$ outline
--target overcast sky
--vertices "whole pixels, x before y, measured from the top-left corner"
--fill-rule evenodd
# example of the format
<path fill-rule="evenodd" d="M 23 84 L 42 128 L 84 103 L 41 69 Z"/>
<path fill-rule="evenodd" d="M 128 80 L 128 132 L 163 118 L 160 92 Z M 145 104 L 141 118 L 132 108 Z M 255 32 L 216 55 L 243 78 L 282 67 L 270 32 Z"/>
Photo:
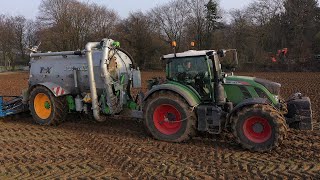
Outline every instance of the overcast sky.
<path fill-rule="evenodd" d="M 169 0 L 89 0 L 89 2 L 94 2 L 98 4 L 104 5 L 115 10 L 120 16 L 124 18 L 131 12 L 138 10 L 145 11 L 152 8 L 159 4 L 161 4 L 171 1 Z M 41 1 L 42 0 L 0 0 L 0 14 L 15 15 L 23 15 L 28 18 L 31 19 L 36 17 L 38 13 L 38 7 Z M 228 10 L 236 8 L 242 8 L 249 3 L 254 0 L 220 0 L 220 4 L 223 9 L 228 11 Z"/>

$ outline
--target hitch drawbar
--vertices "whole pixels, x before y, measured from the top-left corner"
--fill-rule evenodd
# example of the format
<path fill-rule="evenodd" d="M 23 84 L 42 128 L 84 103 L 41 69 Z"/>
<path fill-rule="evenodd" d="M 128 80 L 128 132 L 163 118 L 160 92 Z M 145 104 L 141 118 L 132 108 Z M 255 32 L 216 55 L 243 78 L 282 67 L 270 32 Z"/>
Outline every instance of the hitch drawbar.
<path fill-rule="evenodd" d="M 21 113 L 26 112 L 29 110 L 28 105 L 23 103 L 23 98 L 19 96 L 0 96 L 0 116 L 1 118 L 4 117 Z M 9 99 L 6 101 L 4 100 Z"/>

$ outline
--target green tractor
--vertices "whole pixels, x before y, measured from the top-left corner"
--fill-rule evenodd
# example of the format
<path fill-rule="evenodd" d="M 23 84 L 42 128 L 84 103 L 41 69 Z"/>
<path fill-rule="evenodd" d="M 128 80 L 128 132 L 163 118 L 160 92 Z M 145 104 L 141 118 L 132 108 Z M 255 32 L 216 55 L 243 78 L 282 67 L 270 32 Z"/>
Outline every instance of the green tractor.
<path fill-rule="evenodd" d="M 154 81 L 150 82 L 150 88 L 144 99 L 143 109 L 144 115 L 144 124 L 148 133 L 156 139 L 164 141 L 175 142 L 183 142 L 188 140 L 194 136 L 199 132 L 204 132 L 212 134 L 219 134 L 224 129 L 231 131 L 235 137 L 236 141 L 244 148 L 253 151 L 263 152 L 272 150 L 279 145 L 286 138 L 289 128 L 293 128 L 303 130 L 312 130 L 312 115 L 310 99 L 301 95 L 301 93 L 296 93 L 287 101 L 282 100 L 280 96 L 280 84 L 266 80 L 253 77 L 235 76 L 231 73 L 223 73 L 220 61 L 228 53 L 232 53 L 232 59 L 236 65 L 238 61 L 236 50 L 202 51 L 189 51 L 181 53 L 176 53 L 163 56 L 161 60 L 166 61 L 166 79 L 164 82 Z"/>

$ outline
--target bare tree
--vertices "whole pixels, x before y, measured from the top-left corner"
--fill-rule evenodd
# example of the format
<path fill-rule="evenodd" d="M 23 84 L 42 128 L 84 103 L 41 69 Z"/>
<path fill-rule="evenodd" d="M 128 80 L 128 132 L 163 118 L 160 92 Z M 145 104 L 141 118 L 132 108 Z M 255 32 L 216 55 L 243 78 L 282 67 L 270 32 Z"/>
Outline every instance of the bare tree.
<path fill-rule="evenodd" d="M 69 48 L 75 49 L 79 49 L 83 47 L 86 42 L 90 39 L 90 32 L 93 21 L 94 22 L 92 9 L 91 9 L 89 4 L 85 3 L 77 2 L 73 2 L 70 6 L 70 8 L 68 13 L 68 17 L 70 25 L 69 30 L 69 34 L 67 38 L 69 39 L 69 43 L 73 45 Z"/>
<path fill-rule="evenodd" d="M 93 16 L 91 29 L 92 35 L 92 36 L 94 39 L 98 39 L 102 37 L 110 37 L 114 36 L 115 32 L 115 28 L 117 23 L 119 23 L 120 19 L 119 15 L 113 10 L 110 10 L 103 6 L 99 6 L 95 4 L 91 5 L 91 12 L 93 13 L 92 18 Z"/>
<path fill-rule="evenodd" d="M 277 15 L 278 15 L 284 12 L 283 0 L 273 1 L 275 0 L 257 0 L 252 3 L 246 8 L 246 12 L 252 22 L 253 23 L 261 26 L 266 24 L 273 18 Z"/>
<path fill-rule="evenodd" d="M 34 46 L 39 44 L 40 42 L 39 38 L 37 34 L 39 29 L 38 25 L 39 24 L 32 20 L 27 20 L 25 28 L 26 28 L 25 30 L 24 43 L 26 48 L 30 48 Z"/>
<path fill-rule="evenodd" d="M 38 18 L 41 22 L 43 25 L 47 25 L 49 27 L 59 24 L 62 22 L 67 21 L 70 14 L 70 7 L 76 3 L 79 3 L 75 0 L 42 0 L 40 6 L 39 5 L 39 10 L 40 14 L 39 14 Z"/>
<path fill-rule="evenodd" d="M 16 48 L 14 48 L 18 51 L 16 53 L 20 55 L 17 57 L 21 58 L 21 60 L 22 62 L 26 60 L 27 59 L 25 55 L 25 50 L 26 43 L 25 45 L 26 24 L 27 20 L 22 16 L 18 16 L 11 19 L 13 27 L 15 43 Z"/>
<path fill-rule="evenodd" d="M 188 30 L 191 31 L 191 39 L 196 41 L 197 47 L 198 49 L 202 49 L 203 46 L 204 36 L 206 29 L 206 7 L 207 1 L 203 0 L 190 0 L 187 4 L 191 12 L 190 13 L 188 21 L 187 20 L 188 26 Z"/>
<path fill-rule="evenodd" d="M 112 35 L 115 25 L 118 21 L 119 17 L 115 12 L 106 8 L 106 7 L 95 4 L 91 4 L 74 0 L 43 0 L 39 8 L 40 12 L 38 19 L 42 26 L 40 33 L 41 39 L 45 42 L 43 46 L 45 49 L 56 50 L 78 49 L 83 48 L 86 42 L 95 40 L 99 40 L 104 37 L 108 37 Z"/>
<path fill-rule="evenodd" d="M 39 11 L 40 13 L 38 17 L 38 22 L 41 23 L 41 29 L 39 34 L 44 42 L 41 48 L 47 48 L 53 50 L 63 50 L 70 49 L 74 43 L 70 43 L 72 32 L 71 27 L 71 13 L 72 9 L 71 7 L 78 3 L 76 0 L 42 0 L 42 1 L 39 7 Z"/>
<path fill-rule="evenodd" d="M 320 11 L 317 0 L 285 0 L 284 5 L 285 9 L 285 13 L 283 15 L 282 23 L 285 30 L 285 37 L 289 40 L 287 44 L 292 50 L 294 53 L 295 58 L 305 60 L 309 57 L 312 52 L 312 42 L 315 38 L 316 35 L 319 31 L 318 27 L 319 23 Z"/>
<path fill-rule="evenodd" d="M 239 50 L 239 59 L 241 63 L 253 62 L 257 59 L 257 53 L 261 51 L 260 50 L 259 46 L 257 43 L 259 42 L 258 38 L 259 38 L 258 34 L 256 34 L 256 27 L 253 25 L 251 20 L 245 10 L 235 10 L 231 12 L 232 19 L 231 22 L 231 27 L 229 41 L 232 41 L 231 42 L 230 46 Z"/>
<path fill-rule="evenodd" d="M 170 42 L 176 40 L 178 45 L 179 46 L 184 35 L 184 29 L 190 13 L 191 12 L 187 1 L 181 0 L 175 0 L 165 5 L 156 7 L 151 11 L 153 16 L 152 18 L 155 24 L 158 25 L 161 35 L 162 33 L 165 37 L 164 41 Z"/>
<path fill-rule="evenodd" d="M 13 17 L 9 16 L 1 16 L 0 21 L 0 47 L 2 54 L 3 64 L 10 69 L 15 67 L 16 61 L 22 62 L 26 61 L 25 50 L 25 41 L 24 41 L 26 26 L 26 20 L 24 17 L 20 16 Z"/>
<path fill-rule="evenodd" d="M 129 17 L 121 21 L 117 26 L 117 39 L 121 42 L 121 46 L 125 48 L 134 58 L 139 67 L 143 69 L 147 68 L 150 69 L 156 69 L 162 66 L 155 66 L 160 64 L 159 59 L 161 54 L 164 50 L 163 49 L 167 46 L 159 38 L 159 36 L 155 30 L 153 24 L 148 15 L 144 14 L 141 12 L 137 12 L 133 13 L 130 13 Z"/>
<path fill-rule="evenodd" d="M 3 39 L 4 38 L 5 24 L 5 16 L 0 14 L 0 49 L 1 61 L 1 65 L 5 65 L 6 56 L 5 54 L 4 47 L 5 47 Z"/>

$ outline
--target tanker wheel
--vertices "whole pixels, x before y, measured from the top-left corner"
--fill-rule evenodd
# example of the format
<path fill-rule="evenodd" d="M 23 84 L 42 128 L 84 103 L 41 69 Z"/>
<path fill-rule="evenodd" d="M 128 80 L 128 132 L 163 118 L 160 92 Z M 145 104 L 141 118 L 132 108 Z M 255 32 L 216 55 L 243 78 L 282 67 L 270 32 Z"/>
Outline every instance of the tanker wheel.
<path fill-rule="evenodd" d="M 257 105 L 246 107 L 240 110 L 236 115 L 232 117 L 232 130 L 237 142 L 241 144 L 245 148 L 254 151 L 262 152 L 269 151 L 281 144 L 287 135 L 287 128 L 285 122 L 285 120 L 281 114 L 272 107 L 268 105 L 261 105 Z"/>
<path fill-rule="evenodd" d="M 182 142 L 188 140 L 195 135 L 196 131 L 195 125 L 196 123 L 196 116 L 194 111 L 190 107 L 186 101 L 178 95 L 171 92 L 165 91 L 161 91 L 151 95 L 147 100 L 144 105 L 143 109 L 144 113 L 144 125 L 147 133 L 151 135 L 156 139 L 164 141 L 175 142 Z"/>
<path fill-rule="evenodd" d="M 65 97 L 55 97 L 50 90 L 49 90 L 45 87 L 41 86 L 37 86 L 30 92 L 29 107 L 32 115 L 35 122 L 41 125 L 57 125 L 61 122 L 65 120 L 68 113 L 68 111 L 67 102 Z"/>

